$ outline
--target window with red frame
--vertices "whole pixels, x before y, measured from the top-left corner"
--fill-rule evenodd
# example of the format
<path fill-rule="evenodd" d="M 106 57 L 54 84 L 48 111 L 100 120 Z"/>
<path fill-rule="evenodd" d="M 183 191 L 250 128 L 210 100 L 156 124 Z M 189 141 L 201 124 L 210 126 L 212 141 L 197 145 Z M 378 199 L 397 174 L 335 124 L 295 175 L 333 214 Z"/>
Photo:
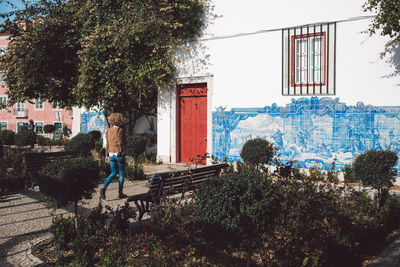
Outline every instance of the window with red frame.
<path fill-rule="evenodd" d="M 314 34 L 293 36 L 292 39 L 292 66 L 291 70 L 292 80 L 292 86 L 323 85 L 325 81 L 325 69 L 326 61 L 325 50 L 326 32 Z"/>
<path fill-rule="evenodd" d="M 335 94 L 335 81 L 336 35 L 336 23 L 329 24 L 309 25 L 282 30 L 282 95 L 331 95 Z"/>

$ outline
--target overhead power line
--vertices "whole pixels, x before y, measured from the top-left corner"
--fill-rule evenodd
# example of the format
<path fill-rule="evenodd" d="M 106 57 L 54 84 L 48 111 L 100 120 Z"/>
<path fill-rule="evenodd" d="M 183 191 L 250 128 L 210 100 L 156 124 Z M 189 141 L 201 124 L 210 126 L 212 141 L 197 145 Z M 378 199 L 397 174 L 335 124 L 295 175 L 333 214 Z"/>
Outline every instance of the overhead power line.
<path fill-rule="evenodd" d="M 375 15 L 368 15 L 366 16 L 361 16 L 353 17 L 346 19 L 339 20 L 327 22 L 320 22 L 308 24 L 294 26 L 292 27 L 276 28 L 272 29 L 260 30 L 252 32 L 244 33 L 240 33 L 228 35 L 224 35 L 211 37 L 207 38 L 202 38 L 196 41 L 210 41 L 217 40 L 234 38 L 239 37 L 254 35 L 278 31 L 289 29 L 305 27 L 309 26 L 325 24 L 332 23 L 337 22 L 335 23 L 348 22 L 362 20 L 374 18 L 377 16 Z"/>

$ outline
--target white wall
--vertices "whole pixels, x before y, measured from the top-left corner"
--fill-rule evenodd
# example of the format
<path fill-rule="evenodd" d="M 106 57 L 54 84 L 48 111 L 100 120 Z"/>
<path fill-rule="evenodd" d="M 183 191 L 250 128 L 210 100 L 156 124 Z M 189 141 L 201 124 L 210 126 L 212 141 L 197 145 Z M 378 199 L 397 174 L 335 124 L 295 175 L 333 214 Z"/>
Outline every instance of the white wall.
<path fill-rule="evenodd" d="M 362 7 L 365 0 L 306 0 L 300 1 L 294 0 L 267 1 L 263 0 L 214 0 L 215 7 L 214 13 L 218 17 L 207 27 L 205 36 L 200 42 L 190 44 L 193 49 L 186 53 L 177 53 L 182 60 L 180 67 L 179 78 L 188 77 L 213 76 L 212 112 L 221 106 L 227 109 L 242 107 L 264 107 L 272 104 L 285 105 L 291 102 L 292 96 L 282 96 L 282 33 L 280 29 L 321 22 L 338 22 L 336 27 L 336 94 L 328 97 L 339 98 L 348 105 L 354 105 L 360 101 L 367 105 L 384 106 L 399 105 L 400 89 L 398 78 L 384 76 L 393 72 L 393 68 L 380 55 L 384 50 L 387 39 L 378 34 L 371 37 L 365 32 L 372 19 L 354 19 L 372 14 L 363 12 Z M 173 112 L 170 108 L 176 98 L 172 88 L 161 93 L 159 97 L 158 124 L 158 155 L 171 155 L 171 139 L 176 138 L 170 134 L 176 130 Z M 264 33 L 231 38 L 215 39 L 217 37 L 256 32 L 262 30 L 272 30 Z"/>
<path fill-rule="evenodd" d="M 73 137 L 79 133 L 80 132 L 81 114 L 82 110 L 80 109 L 82 108 L 74 107 L 72 109 L 73 114 L 72 131 L 71 137 Z"/>
<path fill-rule="evenodd" d="M 282 66 L 282 36 L 281 30 L 270 32 L 255 35 L 214 40 L 201 41 L 196 47 L 202 46 L 199 53 L 190 52 L 191 61 L 185 60 L 181 66 L 181 77 L 192 77 L 208 75 L 213 75 L 215 91 L 213 101 L 214 109 L 219 106 L 234 107 L 262 107 L 275 103 L 282 105 L 290 103 L 292 96 L 282 96 L 281 92 Z M 371 19 L 346 22 L 337 23 L 336 93 L 334 97 L 338 97 L 348 104 L 355 104 L 359 101 L 373 105 L 396 105 L 400 90 L 397 79 L 384 77 L 392 71 L 391 66 L 379 57 L 384 50 L 387 39 L 379 35 L 370 37 L 366 32 Z M 235 0 L 214 0 L 215 7 L 214 12 L 218 16 L 206 30 L 207 34 L 204 38 L 277 29 L 321 22 L 339 21 L 361 16 L 372 15 L 362 11 L 363 0 L 340 0 L 336 1 L 326 0 L 313 0 L 301 1 L 289 0 L 273 1 L 253 0 L 249 1 Z M 198 66 L 203 64 L 203 68 Z"/>

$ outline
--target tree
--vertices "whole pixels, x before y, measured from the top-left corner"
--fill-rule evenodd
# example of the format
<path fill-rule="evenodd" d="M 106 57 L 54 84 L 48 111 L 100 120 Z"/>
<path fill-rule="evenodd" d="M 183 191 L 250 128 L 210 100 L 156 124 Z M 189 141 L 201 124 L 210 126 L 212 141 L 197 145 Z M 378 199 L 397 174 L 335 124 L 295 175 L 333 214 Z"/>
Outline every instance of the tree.
<path fill-rule="evenodd" d="M 47 100 L 52 103 L 57 103 L 61 106 L 66 107 L 70 107 L 75 104 L 73 90 L 76 86 L 78 77 L 78 53 L 80 46 L 79 21 L 74 20 L 74 9 L 77 9 L 73 4 L 68 8 L 64 8 L 60 1 L 52 5 L 46 2 L 39 6 L 29 6 L 23 11 L 19 11 L 17 15 L 30 18 L 31 13 L 45 14 L 42 16 L 36 16 L 32 23 L 28 20 L 18 19 L 12 22 L 8 21 L 3 26 L 5 30 L 10 32 L 12 37 L 9 44 L 7 51 L 2 58 L 1 63 L 2 69 L 6 72 L 5 78 L 8 88 L 7 94 L 9 98 L 9 106 L 20 101 L 31 101 L 32 99 L 40 97 Z M 18 23 L 24 20 L 24 25 L 22 28 Z"/>
<path fill-rule="evenodd" d="M 382 30 L 381 35 L 385 36 L 389 36 L 391 38 L 387 45 L 388 47 L 394 45 L 400 41 L 400 1 L 396 0 L 369 0 L 363 5 L 364 11 L 369 11 L 376 12 L 377 16 L 373 19 L 368 31 L 371 35 L 376 33 L 377 30 Z"/>
<path fill-rule="evenodd" d="M 1 67 L 6 71 L 5 80 L 9 88 L 8 96 L 11 104 L 20 101 L 40 97 L 65 107 L 75 105 L 88 108 L 97 108 L 104 111 L 106 115 L 115 112 L 123 112 L 128 119 L 127 131 L 130 135 L 138 118 L 143 115 L 154 115 L 157 101 L 158 90 L 168 85 L 174 80 L 176 55 L 176 49 L 182 44 L 199 36 L 206 21 L 209 0 L 135 0 L 131 1 L 117 0 L 101 1 L 97 0 L 85 1 L 74 0 L 66 1 L 56 1 L 42 0 L 40 5 L 31 6 L 18 14 L 24 17 L 36 15 L 42 15 L 40 19 L 36 17 L 35 23 L 21 32 L 17 30 L 10 44 L 8 52 L 3 58 Z M 6 29 L 15 29 L 15 23 L 8 22 Z"/>
<path fill-rule="evenodd" d="M 271 163 L 274 156 L 276 152 L 276 150 L 271 143 L 264 139 L 260 138 L 251 139 L 246 141 L 240 153 L 240 155 L 245 162 L 252 164 L 257 167 L 263 166 L 263 165 Z"/>
<path fill-rule="evenodd" d="M 395 169 L 398 159 L 397 153 L 389 150 L 382 151 L 378 150 L 368 150 L 362 154 L 358 155 L 355 159 L 353 164 L 354 176 L 360 180 L 364 186 L 371 186 L 372 188 L 377 190 L 378 207 L 381 207 L 384 202 L 390 187 L 393 186 L 393 183 L 397 174 L 397 170 Z"/>

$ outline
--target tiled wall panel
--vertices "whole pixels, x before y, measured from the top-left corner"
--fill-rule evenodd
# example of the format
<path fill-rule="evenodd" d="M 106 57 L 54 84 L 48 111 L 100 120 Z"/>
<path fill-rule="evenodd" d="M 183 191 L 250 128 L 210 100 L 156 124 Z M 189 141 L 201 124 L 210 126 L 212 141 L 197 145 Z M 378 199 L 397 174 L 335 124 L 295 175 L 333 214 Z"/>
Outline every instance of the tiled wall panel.
<path fill-rule="evenodd" d="M 90 131 L 97 130 L 101 132 L 103 134 L 105 133 L 106 127 L 105 116 L 100 112 L 83 112 L 81 115 L 81 121 L 80 132 L 83 133 L 89 133 Z"/>
<path fill-rule="evenodd" d="M 400 152 L 400 106 L 381 107 L 366 105 L 360 102 L 353 106 L 349 106 L 339 101 L 339 98 L 319 97 L 306 98 L 292 99 L 291 103 L 281 107 L 275 104 L 261 108 L 234 108 L 228 112 L 220 106 L 213 114 L 213 154 L 222 160 L 226 156 L 231 162 L 240 159 L 240 151 L 246 140 L 256 137 L 261 137 L 273 143 L 279 149 L 280 159 L 285 162 L 294 160 L 299 167 L 308 168 L 314 165 L 317 161 L 323 169 L 329 169 L 335 158 L 339 168 L 352 162 L 356 155 L 368 149 L 389 149 Z"/>

